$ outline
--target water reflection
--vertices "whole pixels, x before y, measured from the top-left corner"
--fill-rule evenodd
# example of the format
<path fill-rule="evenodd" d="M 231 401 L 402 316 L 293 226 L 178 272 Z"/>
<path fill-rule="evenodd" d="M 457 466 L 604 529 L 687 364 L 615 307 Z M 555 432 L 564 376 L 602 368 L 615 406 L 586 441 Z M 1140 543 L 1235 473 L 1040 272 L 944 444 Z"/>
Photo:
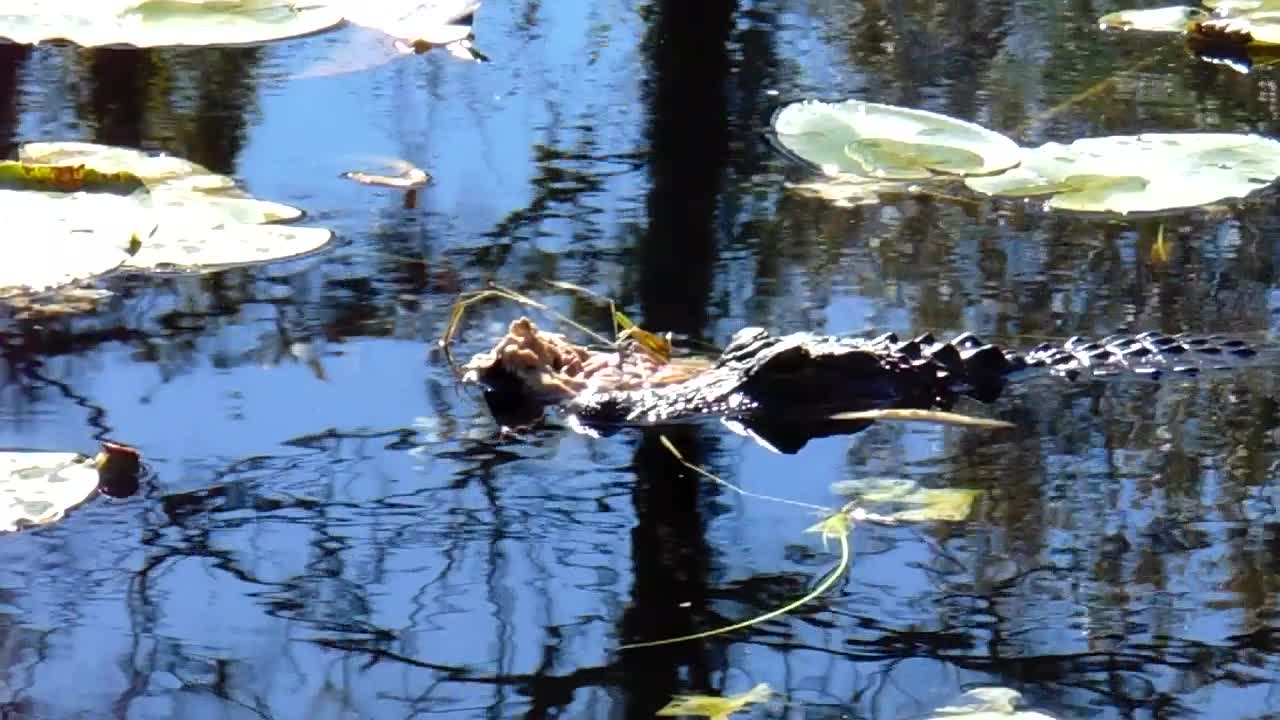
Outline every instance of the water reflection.
<path fill-rule="evenodd" d="M 777 457 L 709 423 L 673 433 L 683 453 L 749 489 L 832 505 L 831 481 L 871 475 L 904 476 L 928 486 L 985 489 L 978 516 L 964 523 L 857 529 L 853 575 L 821 602 L 746 632 L 670 647 L 617 654 L 618 642 L 679 634 L 758 614 L 800 595 L 835 562 L 804 529 L 813 519 L 794 509 L 727 495 L 680 472 L 650 432 L 590 440 L 549 425 L 516 437 L 499 437 L 478 400 L 457 389 L 430 343 L 440 336 L 455 294 L 492 280 L 535 294 L 593 327 L 608 322 L 600 306 L 548 293 L 543 278 L 565 279 L 618 299 L 649 326 L 720 342 L 744 323 L 780 330 L 974 332 L 1012 344 L 1128 328 L 1229 332 L 1264 340 L 1274 324 L 1276 214 L 1270 201 L 1151 223 L 1081 221 L 1006 204 L 923 197 L 843 210 L 782 190 L 798 171 L 773 153 L 761 133 L 777 101 L 812 95 L 906 103 L 981 122 L 1031 143 L 1094 134 L 1189 128 L 1273 132 L 1274 77 L 1188 63 L 1177 46 L 1137 36 L 1097 36 L 1092 20 L 1112 7 L 1026 3 L 623 2 L 487 4 L 476 25 L 493 63 L 463 65 L 437 53 L 332 78 L 288 81 L 340 33 L 253 50 L 145 51 L 0 50 L 0 143 L 82 137 L 170 151 L 243 178 L 256 195 L 300 205 L 343 237 L 326 257 L 193 278 L 111 277 L 112 300 L 90 316 L 0 321 L 0 445 L 83 446 L 107 435 L 140 446 L 155 474 L 134 497 L 93 501 L 56 526 L 7 538 L 0 545 L 0 705 L 12 717 L 645 717 L 676 692 L 738 692 L 765 681 L 788 697 L 762 715 L 904 717 L 928 712 L 972 684 L 1009 684 L 1046 712 L 1087 717 L 1260 717 L 1277 705 L 1275 464 L 1277 415 L 1272 367 L 1160 385 L 1028 383 L 1015 388 L 991 410 L 1021 428 L 1000 438 L 954 429 L 877 425 L 852 438 L 816 440 L 795 457 Z M 394 192 L 353 186 L 338 177 L 358 155 L 400 156 L 436 177 L 412 209 Z M 485 348 L 518 310 L 490 304 L 465 328 L 460 353 Z"/>

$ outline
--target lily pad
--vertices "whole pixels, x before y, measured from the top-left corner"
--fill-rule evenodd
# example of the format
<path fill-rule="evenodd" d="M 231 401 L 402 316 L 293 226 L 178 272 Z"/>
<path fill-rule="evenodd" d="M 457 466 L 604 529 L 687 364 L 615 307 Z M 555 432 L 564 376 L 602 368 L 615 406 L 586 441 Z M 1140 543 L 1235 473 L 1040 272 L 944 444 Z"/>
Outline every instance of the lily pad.
<path fill-rule="evenodd" d="M 141 465 L 135 449 L 113 443 L 104 443 L 101 451 L 94 457 L 67 452 L 0 451 L 0 532 L 13 532 L 24 528 L 52 523 L 61 519 L 68 510 L 91 498 L 99 491 L 116 496 L 130 495 L 137 490 L 137 481 Z"/>
<path fill-rule="evenodd" d="M 128 261 L 140 239 L 155 228 L 150 212 L 150 194 L 137 176 L 88 170 L 83 165 L 7 162 L 0 162 L 0 215 L 7 219 L 7 241 L 23 247 L 5 252 L 6 261 L 0 264 L 0 298 L 38 293 L 108 272 Z"/>
<path fill-rule="evenodd" d="M 984 194 L 1011 197 L 1044 197 L 1048 208 L 1095 213 L 1156 213 L 1208 205 L 1227 199 L 1242 198 L 1271 184 L 1280 174 L 1280 142 L 1254 135 L 1206 133 L 1185 133 L 1103 137 L 1078 140 L 1068 145 L 1052 143 L 1023 151 L 1021 165 L 1000 175 L 966 179 L 968 187 Z"/>
<path fill-rule="evenodd" d="M 926 111 L 852 100 L 836 103 L 806 100 L 783 107 L 773 118 L 773 128 L 778 142 L 786 150 L 830 175 L 847 174 L 883 180 L 923 180 L 943 175 L 964 176 L 996 173 L 1016 165 L 1019 159 L 1019 147 L 1009 138 L 975 124 Z"/>
<path fill-rule="evenodd" d="M 88 166 L 111 178 L 123 173 L 138 178 L 147 187 L 147 203 L 140 205 L 153 229 L 142 237 L 134 255 L 123 260 L 123 268 L 147 271 L 208 271 L 239 265 L 279 260 L 311 253 L 327 244 L 331 237 L 329 230 L 276 224 L 300 219 L 303 211 L 287 205 L 254 199 L 229 177 L 216 174 L 190 161 L 170 156 L 150 154 L 131 149 L 76 142 L 62 143 L 30 143 L 19 149 L 20 160 L 25 163 Z"/>
<path fill-rule="evenodd" d="M 319 32 L 342 22 L 341 13 L 323 3 L 298 3 L 270 0 L 0 0 L 0 36 L 21 44 L 34 44 L 51 40 L 64 40 L 88 47 L 123 45 L 137 47 L 234 45 L 255 44 Z"/>

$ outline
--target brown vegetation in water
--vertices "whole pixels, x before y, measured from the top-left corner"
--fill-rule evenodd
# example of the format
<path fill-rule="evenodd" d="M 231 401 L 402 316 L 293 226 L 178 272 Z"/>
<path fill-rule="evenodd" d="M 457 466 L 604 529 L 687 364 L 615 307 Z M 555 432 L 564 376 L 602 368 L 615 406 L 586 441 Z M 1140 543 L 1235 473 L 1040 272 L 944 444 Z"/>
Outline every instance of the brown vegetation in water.
<path fill-rule="evenodd" d="M 502 370 L 518 378 L 531 393 L 552 401 L 567 400 L 585 391 L 601 392 L 639 389 L 670 384 L 684 380 L 709 364 L 704 360 L 660 358 L 639 343 L 625 342 L 606 350 L 594 350 L 571 342 L 562 334 L 539 330 L 529 318 L 521 317 L 510 324 L 507 332 L 490 351 L 477 354 L 464 367 L 464 381 L 479 382 L 490 372 Z"/>

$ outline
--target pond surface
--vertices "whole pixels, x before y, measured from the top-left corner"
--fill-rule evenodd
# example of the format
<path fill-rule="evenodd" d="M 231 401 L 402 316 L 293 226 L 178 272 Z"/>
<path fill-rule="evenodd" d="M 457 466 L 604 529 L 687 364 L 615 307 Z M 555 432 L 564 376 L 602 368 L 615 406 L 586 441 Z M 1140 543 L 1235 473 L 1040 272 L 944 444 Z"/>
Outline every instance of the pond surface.
<path fill-rule="evenodd" d="M 1007 203 L 919 197 L 848 209 L 786 190 L 805 175 L 764 138 L 771 113 L 787 99 L 853 97 L 932 110 L 985 124 L 1026 144 L 1104 134 L 1198 129 L 1280 135 L 1278 75 L 1196 63 L 1167 38 L 1097 33 L 1095 18 L 1124 5 L 1082 2 L 536 1 L 486 4 L 476 19 L 477 44 L 494 62 L 466 65 L 440 52 L 362 68 L 374 41 L 354 27 L 255 49 L 119 51 L 0 47 L 0 147 L 34 140 L 83 139 L 171 152 L 240 178 L 257 197 L 295 204 L 340 238 L 321 256 L 197 277 L 110 277 L 114 300 L 96 314 L 40 321 L 0 320 L 0 446 L 90 450 L 106 436 L 140 447 L 151 471 L 139 495 L 96 499 L 54 526 L 0 538 L 0 718 L 649 718 L 676 693 L 736 693 L 766 682 L 781 695 L 754 718 L 917 718 L 979 684 L 1015 687 L 1032 707 L 1060 718 L 1265 718 L 1280 711 L 1280 529 L 1275 371 L 1270 365 L 1167 384 L 1026 382 L 993 404 L 960 409 L 1017 421 L 1012 433 L 889 423 L 778 456 L 714 423 L 664 430 L 689 458 L 747 489 L 835 507 L 832 482 L 876 476 L 985 491 L 969 521 L 855 528 L 852 573 L 817 602 L 749 630 L 684 644 L 619 652 L 619 644 L 694 632 L 766 612 L 802 595 L 835 565 L 803 509 L 735 495 L 682 471 L 651 431 L 588 439 L 552 422 L 522 435 L 502 435 L 474 394 L 459 390 L 436 348 L 457 294 L 494 281 L 540 298 L 591 327 L 608 328 L 607 309 L 548 287 L 551 278 L 610 296 L 644 326 L 719 345 L 744 324 L 784 331 L 976 333 L 1016 345 L 1125 328 L 1227 333 L 1264 342 L 1277 330 L 1279 214 L 1272 199 L 1155 222 L 1079 220 Z M 435 175 L 412 208 L 399 192 L 358 186 L 338 177 L 375 157 L 404 158 Z M 472 313 L 457 346 L 461 355 L 486 348 L 520 309 L 493 302 Z"/>

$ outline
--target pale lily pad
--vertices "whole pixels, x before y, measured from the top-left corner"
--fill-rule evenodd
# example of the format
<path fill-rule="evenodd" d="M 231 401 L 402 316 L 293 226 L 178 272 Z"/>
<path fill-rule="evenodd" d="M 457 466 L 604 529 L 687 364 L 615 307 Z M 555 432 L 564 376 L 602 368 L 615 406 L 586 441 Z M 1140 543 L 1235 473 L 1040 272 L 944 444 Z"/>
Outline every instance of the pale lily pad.
<path fill-rule="evenodd" d="M 1208 18 L 1210 14 L 1199 7 L 1179 6 L 1157 8 L 1128 10 L 1115 12 L 1102 16 L 1098 22 L 1100 28 L 1107 30 L 1130 30 L 1150 32 L 1182 33 L 1188 31 L 1193 23 Z"/>
<path fill-rule="evenodd" d="M 981 193 L 1010 197 L 1044 197 L 1048 208 L 1095 213 L 1154 213 L 1209 205 L 1227 199 L 1242 198 L 1271 184 L 1280 174 L 1280 142 L 1254 135 L 1199 133 L 1151 134 L 1080 139 L 1066 146 L 1052 142 L 1037 148 L 1024 150 L 1021 165 L 998 176 L 966 179 L 967 186 Z"/>
<path fill-rule="evenodd" d="M 34 44 L 50 40 L 64 40 L 88 47 L 121 45 L 139 47 L 236 45 L 253 44 L 315 33 L 337 25 L 342 21 L 341 13 L 323 3 L 295 3 L 282 0 L 0 0 L 0 36 L 21 44 Z"/>
<path fill-rule="evenodd" d="M 1019 147 L 1009 138 L 975 124 L 926 111 L 852 100 L 836 103 L 807 100 L 788 105 L 774 115 L 773 128 L 779 144 L 794 155 L 818 167 L 827 175 L 847 174 L 883 180 L 922 180 L 944 175 L 967 176 L 998 172 L 1018 164 Z"/>
<path fill-rule="evenodd" d="M 882 515 L 889 519 L 906 522 L 939 521 L 963 521 L 971 514 L 973 504 L 981 494 L 980 490 L 943 488 L 939 489 L 923 488 L 913 481 L 905 478 L 866 478 L 834 483 L 831 488 L 834 493 L 854 499 L 859 505 L 875 505 L 879 504 L 920 506 Z"/>
<path fill-rule="evenodd" d="M 11 532 L 28 527 L 48 524 L 60 520 L 67 510 L 95 496 L 99 490 L 111 495 L 120 496 L 136 493 L 140 462 L 135 449 L 113 443 L 105 443 L 96 457 L 66 452 L 0 451 L 0 532 Z"/>
<path fill-rule="evenodd" d="M 54 165 L 0 161 L 0 214 L 7 222 L 5 237 L 11 245 L 5 252 L 5 261 L 0 264 L 0 298 L 31 295 L 79 281 L 113 270 L 128 260 L 140 239 L 155 228 L 150 209 L 151 198 L 141 180 L 125 173 L 101 173 L 76 165 Z"/>
<path fill-rule="evenodd" d="M 147 185 L 149 192 L 145 213 L 154 230 L 143 236 L 134 256 L 125 259 L 123 267 L 134 270 L 185 271 L 207 271 L 238 265 L 274 261 L 312 253 L 328 243 L 332 234 L 324 229 L 275 224 L 299 219 L 303 211 L 287 205 L 252 198 L 229 177 L 215 174 L 195 163 L 171 156 L 153 155 L 132 149 L 73 142 L 65 143 L 31 143 L 20 148 L 19 157 L 25 162 L 85 165 L 106 173 L 131 173 Z"/>
<path fill-rule="evenodd" d="M 1016 709 L 1021 700 L 1021 693 L 1010 688 L 1000 687 L 981 687 L 972 689 L 962 694 L 955 704 L 936 709 L 927 720 L 1056 720 L 1052 717 L 1039 712 Z"/>

